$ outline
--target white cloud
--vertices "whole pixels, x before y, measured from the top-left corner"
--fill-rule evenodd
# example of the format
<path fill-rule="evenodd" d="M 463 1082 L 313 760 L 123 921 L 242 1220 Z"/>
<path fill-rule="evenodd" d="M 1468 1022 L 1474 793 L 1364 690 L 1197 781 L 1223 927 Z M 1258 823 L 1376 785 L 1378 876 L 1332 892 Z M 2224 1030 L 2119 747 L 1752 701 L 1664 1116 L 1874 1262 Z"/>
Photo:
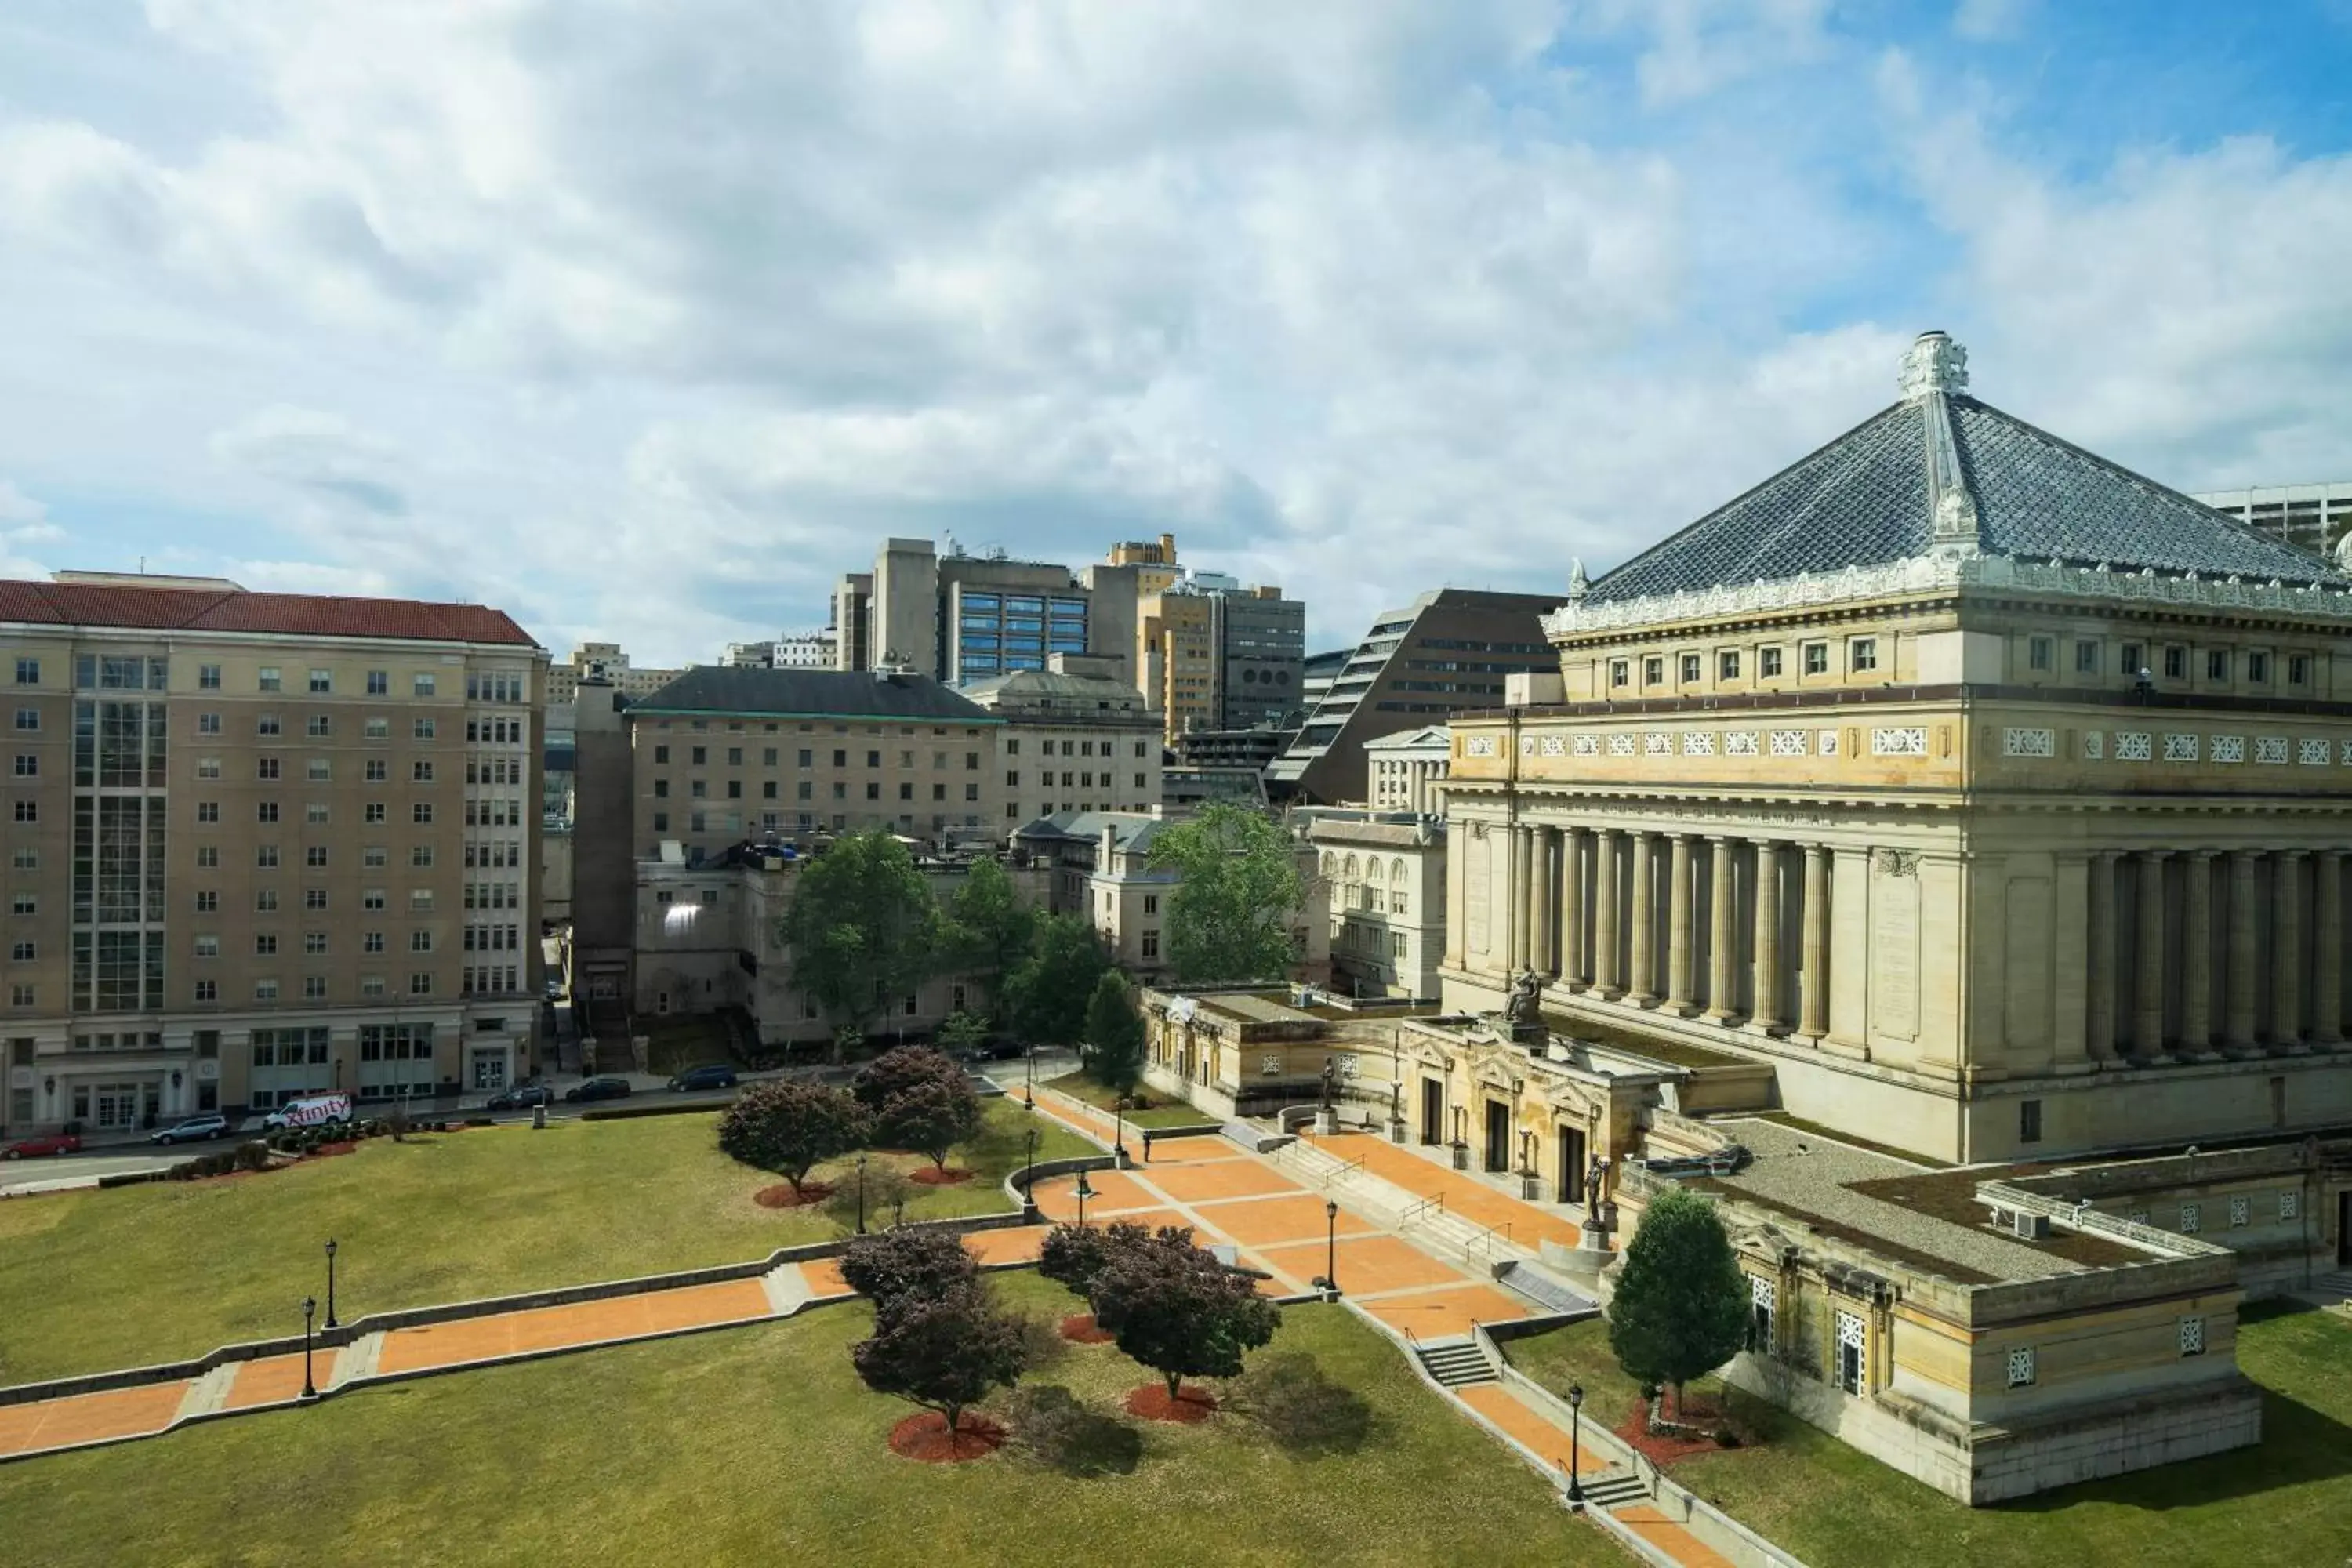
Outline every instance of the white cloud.
<path fill-rule="evenodd" d="M 1959 0 L 1954 10 L 1952 27 L 1957 36 L 1975 41 L 1992 41 L 2016 37 L 2024 28 L 2034 0 Z"/>

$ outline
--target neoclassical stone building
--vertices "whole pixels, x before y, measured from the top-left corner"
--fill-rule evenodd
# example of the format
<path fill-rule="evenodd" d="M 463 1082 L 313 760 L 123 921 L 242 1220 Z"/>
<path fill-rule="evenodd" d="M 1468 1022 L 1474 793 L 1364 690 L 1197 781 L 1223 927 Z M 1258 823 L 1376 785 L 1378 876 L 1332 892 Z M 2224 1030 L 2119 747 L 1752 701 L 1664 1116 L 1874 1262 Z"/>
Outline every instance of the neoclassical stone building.
<path fill-rule="evenodd" d="M 1454 717 L 1446 802 L 1451 855 L 1444 996 L 1450 1010 L 1499 1007 L 1513 973 L 1534 971 L 1547 1011 L 1615 1035 L 1725 1047 L 1772 1065 L 1777 1105 L 1825 1126 L 1945 1161 L 2007 1159 L 2319 1129 L 2352 1121 L 2352 1049 L 2346 1046 L 2344 879 L 2352 784 L 2352 587 L 2334 567 L 1969 396 L 1963 349 L 1930 332 L 1907 353 L 1894 405 L 1595 583 L 1577 572 L 1570 603 L 1544 621 L 1560 674 L 1531 682 L 1528 704 Z"/>

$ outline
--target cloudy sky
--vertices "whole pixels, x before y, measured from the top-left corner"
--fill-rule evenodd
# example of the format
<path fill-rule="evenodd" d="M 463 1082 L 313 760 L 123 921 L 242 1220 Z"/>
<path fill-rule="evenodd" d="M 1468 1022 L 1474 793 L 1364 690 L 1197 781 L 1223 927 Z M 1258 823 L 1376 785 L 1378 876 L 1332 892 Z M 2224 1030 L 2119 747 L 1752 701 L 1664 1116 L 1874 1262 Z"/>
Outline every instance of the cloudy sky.
<path fill-rule="evenodd" d="M 1303 593 L 1317 646 L 1351 642 L 1375 610 L 1441 583 L 1544 590 L 1621 559 L 1891 401 L 1901 345 L 1929 325 L 1962 337 L 1984 397 L 2181 488 L 2352 478 L 2352 0 L 11 0 L 0 9 L 0 574 L 81 566 L 226 574 L 251 586 L 472 598 L 507 606 L 561 657 L 581 637 L 617 637 L 646 664 L 714 657 L 719 644 L 822 623 L 826 584 L 895 532 L 1083 563 L 1114 539 L 1177 532 L 1186 559 Z"/>

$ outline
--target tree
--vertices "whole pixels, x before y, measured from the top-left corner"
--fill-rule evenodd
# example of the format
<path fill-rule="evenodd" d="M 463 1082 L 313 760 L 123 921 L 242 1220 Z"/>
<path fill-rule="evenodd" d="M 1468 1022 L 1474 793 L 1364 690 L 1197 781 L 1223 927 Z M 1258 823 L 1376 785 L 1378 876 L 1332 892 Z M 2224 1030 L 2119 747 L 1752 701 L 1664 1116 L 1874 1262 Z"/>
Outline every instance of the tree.
<path fill-rule="evenodd" d="M 1156 1234 L 1147 1226 L 1130 1222 L 1114 1222 L 1107 1226 L 1079 1226 L 1066 1222 L 1055 1225 L 1041 1246 L 1038 1273 L 1084 1298 L 1090 1295 L 1094 1280 L 1113 1258 L 1123 1251 L 1158 1241 L 1189 1249 L 1192 1233 L 1190 1227 L 1162 1226 Z"/>
<path fill-rule="evenodd" d="M 949 1152 L 979 1127 L 982 1113 L 978 1096 L 968 1082 L 961 1078 L 952 1081 L 931 1079 L 916 1084 L 886 1101 L 876 1119 L 877 1138 L 884 1146 L 918 1151 L 932 1160 L 936 1168 L 944 1172 Z"/>
<path fill-rule="evenodd" d="M 1122 1093 L 1134 1088 L 1144 1064 L 1145 1026 L 1136 1004 L 1133 989 L 1124 976 L 1115 971 L 1107 971 L 1099 977 L 1088 1005 L 1084 1058 L 1087 1071 L 1098 1082 Z"/>
<path fill-rule="evenodd" d="M 1019 1324 L 994 1310 L 976 1282 L 937 1296 L 913 1296 L 877 1310 L 874 1335 L 852 1347 L 853 1364 L 863 1381 L 876 1392 L 898 1396 L 940 1414 L 951 1436 L 957 1430 L 962 1411 L 998 1386 L 1011 1386 L 1025 1367 L 1024 1336 Z"/>
<path fill-rule="evenodd" d="M 1032 952 L 1008 978 L 1005 997 L 1007 1017 L 1024 1043 L 1066 1043 L 1078 1040 L 1084 1032 L 1087 1007 L 1100 975 L 1112 966 L 1091 926 L 1081 916 L 1048 914 L 1039 921 Z"/>
<path fill-rule="evenodd" d="M 902 1172 L 887 1163 L 870 1163 L 852 1179 L 844 1179 L 824 1201 L 824 1211 L 843 1233 L 857 1234 L 861 1217 L 868 1228 L 879 1230 L 903 1223 L 905 1209 L 918 1191 Z"/>
<path fill-rule="evenodd" d="M 976 860 L 950 901 L 948 915 L 955 967 L 981 980 L 992 998 L 1001 999 L 1006 979 L 1031 952 L 1037 923 L 1036 911 L 1020 900 L 1010 877 L 996 859 Z"/>
<path fill-rule="evenodd" d="M 877 1313 L 887 1314 L 906 1300 L 938 1299 L 978 1285 L 979 1266 L 953 1234 L 924 1227 L 902 1227 L 851 1238 L 841 1256 L 840 1269 L 845 1283 L 875 1302 Z"/>
<path fill-rule="evenodd" d="M 851 1091 L 870 1116 L 877 1116 L 889 1100 L 921 1084 L 939 1080 L 969 1084 L 962 1068 L 944 1053 L 932 1046 L 903 1046 L 884 1053 L 860 1069 L 852 1082 Z"/>
<path fill-rule="evenodd" d="M 975 1052 L 987 1042 L 990 1032 L 990 1021 L 986 1016 L 959 1009 L 943 1020 L 937 1032 L 939 1048 L 951 1056 L 961 1052 Z"/>
<path fill-rule="evenodd" d="M 1185 1376 L 1234 1376 L 1243 1370 L 1244 1352 L 1266 1344 L 1279 1326 L 1279 1310 L 1256 1292 L 1249 1277 L 1226 1268 L 1203 1249 L 1155 1238 L 1148 1245 L 1118 1247 L 1094 1279 L 1089 1297 L 1097 1324 L 1112 1335 L 1123 1354 L 1162 1373 L 1170 1400 L 1176 1399 Z"/>
<path fill-rule="evenodd" d="M 816 1002 L 835 1028 L 836 1060 L 842 1029 L 864 1030 L 888 1000 L 906 994 L 931 973 L 940 956 L 942 920 L 935 900 L 903 843 L 879 830 L 845 836 L 796 873 L 793 898 L 779 923 L 778 936 L 792 954 L 793 985 Z"/>
<path fill-rule="evenodd" d="M 1162 827 L 1151 841 L 1149 865 L 1177 873 L 1181 881 L 1166 901 L 1163 946 L 1175 978 L 1184 984 L 1249 982 L 1286 976 L 1297 957 L 1292 928 L 1305 894 L 1292 841 L 1276 823 L 1262 814 L 1226 803 L 1212 803 L 1189 821 Z"/>
<path fill-rule="evenodd" d="M 1642 1383 L 1673 1386 L 1679 1416 L 1685 1383 L 1721 1366 L 1744 1347 L 1748 1321 L 1748 1295 L 1727 1234 L 1711 1204 L 1686 1189 L 1671 1185 L 1650 1202 L 1625 1255 L 1609 1316 L 1611 1346 L 1625 1373 Z"/>
<path fill-rule="evenodd" d="M 844 1090 L 801 1080 L 781 1079 L 752 1084 L 743 1090 L 720 1119 L 718 1140 L 722 1152 L 740 1162 L 783 1176 L 800 1195 L 809 1171 L 821 1163 L 856 1150 L 865 1137 L 867 1119 L 856 1100 Z"/>

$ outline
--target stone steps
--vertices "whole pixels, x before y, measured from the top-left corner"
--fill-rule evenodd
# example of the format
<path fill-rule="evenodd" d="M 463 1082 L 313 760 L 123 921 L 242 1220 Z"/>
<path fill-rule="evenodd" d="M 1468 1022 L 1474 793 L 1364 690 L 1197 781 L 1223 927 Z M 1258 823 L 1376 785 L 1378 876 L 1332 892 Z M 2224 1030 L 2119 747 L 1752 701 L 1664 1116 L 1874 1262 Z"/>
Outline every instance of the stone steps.
<path fill-rule="evenodd" d="M 1465 1339 L 1414 1346 L 1414 1352 L 1434 1381 L 1448 1390 L 1498 1381 L 1496 1372 L 1475 1342 Z"/>
<path fill-rule="evenodd" d="M 1613 1466 L 1581 1482 L 1583 1500 L 1588 1506 L 1610 1510 L 1652 1500 L 1652 1495 L 1646 1484 L 1630 1469 Z"/>

